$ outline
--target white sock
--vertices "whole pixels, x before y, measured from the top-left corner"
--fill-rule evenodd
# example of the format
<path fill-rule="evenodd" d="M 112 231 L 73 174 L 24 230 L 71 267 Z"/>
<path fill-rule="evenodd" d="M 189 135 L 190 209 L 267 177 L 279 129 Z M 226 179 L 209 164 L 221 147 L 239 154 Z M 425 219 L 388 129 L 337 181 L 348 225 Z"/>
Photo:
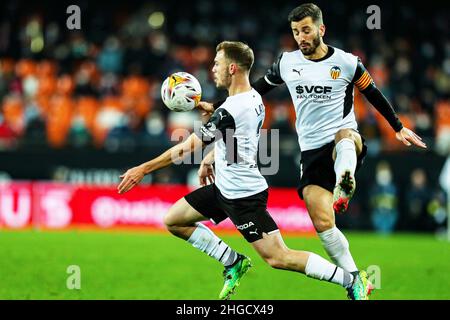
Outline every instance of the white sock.
<path fill-rule="evenodd" d="M 327 253 L 335 264 L 340 267 L 349 272 L 353 272 L 358 271 L 357 267 L 355 263 L 349 250 L 349 244 L 346 238 L 338 228 L 335 226 L 330 229 L 320 233 L 318 235 Z"/>
<path fill-rule="evenodd" d="M 224 242 L 219 238 L 207 227 L 201 223 L 196 223 L 197 227 L 187 241 L 193 245 L 196 248 L 207 254 L 223 264 L 224 266 L 228 266 L 233 264 L 236 260 L 238 256 L 236 252 L 232 249 Z"/>
<path fill-rule="evenodd" d="M 314 278 L 319 280 L 323 280 L 337 284 L 347 288 L 352 284 L 353 278 L 352 274 L 333 264 L 316 254 L 310 253 L 305 269 L 305 272 L 308 277 Z"/>
<path fill-rule="evenodd" d="M 350 170 L 352 176 L 354 176 L 357 164 L 357 158 L 356 149 L 354 141 L 348 138 L 344 138 L 337 143 L 335 147 L 336 149 L 336 159 L 334 164 L 334 168 L 336 175 L 336 185 L 343 174 L 346 170 Z"/>

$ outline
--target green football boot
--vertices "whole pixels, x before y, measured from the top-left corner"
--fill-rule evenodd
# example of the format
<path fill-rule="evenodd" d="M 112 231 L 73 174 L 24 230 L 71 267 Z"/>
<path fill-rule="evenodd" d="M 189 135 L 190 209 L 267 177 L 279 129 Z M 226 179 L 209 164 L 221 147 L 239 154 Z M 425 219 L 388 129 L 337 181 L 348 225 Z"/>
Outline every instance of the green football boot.
<path fill-rule="evenodd" d="M 246 274 L 250 267 L 252 267 L 251 261 L 248 257 L 239 254 L 237 260 L 232 266 L 226 267 L 223 273 L 224 279 L 224 285 L 222 290 L 220 293 L 219 298 L 222 300 L 228 300 L 235 291 L 236 287 L 239 286 L 241 278 Z"/>
<path fill-rule="evenodd" d="M 369 294 L 372 292 L 373 288 L 372 284 L 370 282 L 367 277 L 367 273 L 364 271 L 360 271 L 359 273 L 355 275 L 352 285 L 347 290 L 348 294 L 348 298 L 352 300 L 369 300 Z"/>

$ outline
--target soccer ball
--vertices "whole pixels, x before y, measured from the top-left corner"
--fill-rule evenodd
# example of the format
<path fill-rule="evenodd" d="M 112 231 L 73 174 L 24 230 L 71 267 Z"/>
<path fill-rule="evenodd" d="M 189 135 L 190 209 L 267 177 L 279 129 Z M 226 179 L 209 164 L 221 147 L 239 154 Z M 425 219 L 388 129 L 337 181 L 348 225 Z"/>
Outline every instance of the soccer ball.
<path fill-rule="evenodd" d="M 164 103 L 168 108 L 174 111 L 179 112 L 189 111 L 195 108 L 200 101 L 202 92 L 200 83 L 194 76 L 186 72 L 178 72 L 172 74 L 166 78 L 161 87 L 161 96 Z"/>

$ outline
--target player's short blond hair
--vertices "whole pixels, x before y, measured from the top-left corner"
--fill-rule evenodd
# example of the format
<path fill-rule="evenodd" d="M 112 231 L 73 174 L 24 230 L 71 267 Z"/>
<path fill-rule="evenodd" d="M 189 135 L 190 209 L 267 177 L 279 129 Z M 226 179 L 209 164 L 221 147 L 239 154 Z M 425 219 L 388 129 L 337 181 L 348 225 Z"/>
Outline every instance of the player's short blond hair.
<path fill-rule="evenodd" d="M 246 44 L 242 42 L 234 41 L 224 41 L 218 44 L 216 48 L 216 52 L 223 50 L 225 58 L 230 60 L 234 62 L 239 66 L 249 72 L 254 62 L 254 54 L 252 49 Z"/>

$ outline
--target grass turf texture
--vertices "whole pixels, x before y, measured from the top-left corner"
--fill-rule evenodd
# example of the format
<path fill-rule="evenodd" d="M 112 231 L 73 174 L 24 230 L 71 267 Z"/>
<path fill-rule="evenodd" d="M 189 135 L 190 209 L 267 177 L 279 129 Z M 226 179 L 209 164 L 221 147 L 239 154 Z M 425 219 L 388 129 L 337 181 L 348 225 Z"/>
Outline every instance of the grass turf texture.
<path fill-rule="evenodd" d="M 25 231 L 0 231 L 0 299 L 216 299 L 222 287 L 222 265 L 179 239 L 164 233 L 150 233 L 75 231 L 53 232 Z M 381 236 L 369 233 L 346 233 L 354 256 L 359 266 L 365 268 L 371 265 L 379 265 L 381 272 L 381 288 L 372 296 L 372 300 L 385 299 L 450 299 L 450 275 L 448 271 L 450 266 L 450 243 L 437 240 L 432 235 L 400 234 L 389 236 Z M 262 261 L 248 243 L 239 234 L 221 236 L 229 245 L 252 258 L 254 266 L 244 278 L 233 299 L 347 299 L 344 288 L 322 281 L 318 281 L 297 273 L 272 269 Z M 317 237 L 286 237 L 286 243 L 293 248 L 312 251 L 327 257 Z M 69 265 L 78 265 L 81 270 L 81 290 L 69 290 L 66 286 L 67 278 L 71 275 L 66 272 Z"/>

